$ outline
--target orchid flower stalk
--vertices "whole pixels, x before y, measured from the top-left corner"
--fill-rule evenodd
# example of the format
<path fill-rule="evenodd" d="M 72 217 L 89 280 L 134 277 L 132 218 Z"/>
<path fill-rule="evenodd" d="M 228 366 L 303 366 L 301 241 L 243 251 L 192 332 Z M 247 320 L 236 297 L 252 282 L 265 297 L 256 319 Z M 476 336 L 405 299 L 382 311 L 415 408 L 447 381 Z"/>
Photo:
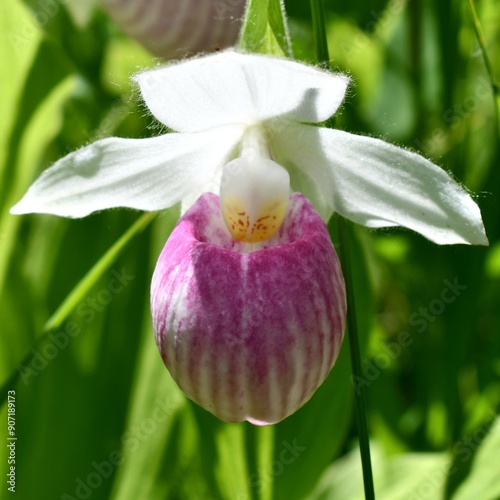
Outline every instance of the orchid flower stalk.
<path fill-rule="evenodd" d="M 335 212 L 359 224 L 372 228 L 404 226 L 439 244 L 488 244 L 479 209 L 468 193 L 443 170 L 422 156 L 378 139 L 320 127 L 342 104 L 350 78 L 289 60 L 229 50 L 142 72 L 134 78 L 151 113 L 173 133 L 145 139 L 108 138 L 95 142 L 60 159 L 37 179 L 11 213 L 46 213 L 79 218 L 101 209 L 124 207 L 150 211 L 161 210 L 180 203 L 182 216 L 161 254 L 153 277 L 151 300 L 155 338 L 167 368 L 188 397 L 227 422 L 246 420 L 259 424 L 277 423 L 304 405 L 331 370 L 338 354 L 345 325 L 345 289 L 340 266 L 324 223 Z"/>

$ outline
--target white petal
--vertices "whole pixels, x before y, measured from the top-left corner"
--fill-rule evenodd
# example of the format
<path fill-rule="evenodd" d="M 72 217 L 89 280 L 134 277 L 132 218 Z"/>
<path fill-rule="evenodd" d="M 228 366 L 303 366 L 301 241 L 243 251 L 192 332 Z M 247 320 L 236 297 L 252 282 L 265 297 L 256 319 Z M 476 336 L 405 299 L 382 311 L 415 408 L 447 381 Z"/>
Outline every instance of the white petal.
<path fill-rule="evenodd" d="M 400 148 L 378 139 L 354 135 L 341 131 L 302 125 L 290 125 L 274 137 L 273 147 L 279 154 L 277 160 L 293 169 L 299 169 L 309 175 L 315 186 L 311 200 L 322 206 L 328 205 L 333 210 L 357 223 L 370 227 L 404 226 L 420 233 L 433 242 L 440 244 L 466 243 L 484 245 L 488 243 L 478 206 L 465 191 L 443 170 L 418 154 Z M 301 186 L 294 186 L 292 177 L 292 188 L 300 190 Z"/>
<path fill-rule="evenodd" d="M 243 54 L 232 51 L 227 51 L 143 72 L 135 76 L 145 102 L 155 117 L 170 128 L 177 131 L 196 131 L 233 123 L 254 123 L 277 117 L 286 117 L 297 121 L 314 122 L 324 121 L 334 113 L 342 102 L 349 81 L 346 76 L 332 74 L 294 61 L 253 54 Z"/>
<path fill-rule="evenodd" d="M 95 211 L 113 207 L 126 207 L 149 211 L 167 208 L 186 198 L 190 198 L 193 192 L 199 193 L 210 182 L 212 177 L 227 161 L 229 155 L 240 139 L 243 132 L 237 127 L 227 127 L 208 132 L 187 134 L 172 134 L 146 139 L 131 139 L 109 138 L 101 140 L 65 156 L 41 174 L 20 202 L 11 209 L 12 214 L 35 213 L 48 213 L 69 217 L 83 217 Z"/>

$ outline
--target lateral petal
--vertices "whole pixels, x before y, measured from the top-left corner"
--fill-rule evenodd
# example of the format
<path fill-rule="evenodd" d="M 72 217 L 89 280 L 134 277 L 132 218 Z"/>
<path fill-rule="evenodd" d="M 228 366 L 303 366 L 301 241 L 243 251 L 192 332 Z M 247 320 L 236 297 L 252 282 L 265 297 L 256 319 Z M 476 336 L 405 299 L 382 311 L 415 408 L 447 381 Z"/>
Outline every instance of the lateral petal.
<path fill-rule="evenodd" d="M 420 155 L 393 145 L 379 139 L 351 134 L 343 131 L 296 124 L 292 124 L 282 130 L 274 136 L 273 146 L 282 158 L 281 162 L 305 173 L 313 182 L 312 202 L 317 201 L 320 206 L 326 206 L 355 222 L 372 228 L 394 226 L 403 226 L 416 231 L 437 244 L 452 244 L 463 243 L 481 245 L 488 244 L 479 208 L 468 193 L 442 169 Z M 300 179 L 294 187 L 292 175 L 292 188 L 301 190 Z M 306 187 L 310 187 L 310 182 L 305 182 Z"/>
<path fill-rule="evenodd" d="M 190 196 L 193 191 L 199 192 L 212 182 L 212 177 L 222 170 L 222 166 L 241 138 L 242 130 L 237 127 L 225 127 L 208 132 L 187 134 L 168 134 L 154 138 L 136 139 L 106 138 L 80 149 L 62 158 L 40 175 L 19 203 L 10 210 L 13 214 L 36 213 L 47 213 L 69 217 L 83 217 L 95 211 L 115 207 L 126 207 L 149 211 L 165 209 Z"/>

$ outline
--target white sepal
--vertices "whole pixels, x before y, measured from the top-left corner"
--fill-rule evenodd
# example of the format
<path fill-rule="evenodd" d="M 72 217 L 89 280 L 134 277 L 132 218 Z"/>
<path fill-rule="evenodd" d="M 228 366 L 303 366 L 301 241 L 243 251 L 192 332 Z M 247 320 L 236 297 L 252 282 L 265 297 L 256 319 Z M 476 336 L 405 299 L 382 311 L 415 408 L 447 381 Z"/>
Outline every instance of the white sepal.
<path fill-rule="evenodd" d="M 252 124 L 279 117 L 305 122 L 321 122 L 333 115 L 343 100 L 349 80 L 345 75 L 333 74 L 294 61 L 253 54 L 243 54 L 231 50 L 186 61 L 139 73 L 134 77 L 140 88 L 143 99 L 153 115 L 161 122 L 174 130 L 181 132 L 197 131 L 234 123 Z"/>
<path fill-rule="evenodd" d="M 467 192 L 442 169 L 416 153 L 400 148 L 381 140 L 352 134 L 342 131 L 296 124 L 286 127 L 274 136 L 273 145 L 275 150 L 280 152 L 279 161 L 296 170 L 300 170 L 311 179 L 304 184 L 312 201 L 320 207 L 328 204 L 331 212 L 335 211 L 355 222 L 372 228 L 395 226 L 401 226 L 414 230 L 437 244 L 454 244 L 463 243 L 481 245 L 488 244 L 479 208 Z M 301 188 L 301 176 L 292 176 L 292 188 L 304 192 Z M 312 193 L 310 180 L 315 185 Z"/>
<path fill-rule="evenodd" d="M 130 139 L 110 138 L 97 141 L 62 158 L 41 174 L 19 203 L 10 210 L 12 214 L 35 213 L 47 213 L 69 217 L 83 217 L 95 211 L 115 207 L 126 207 L 149 211 L 165 209 L 190 196 L 193 191 L 200 192 L 206 191 L 213 182 L 213 175 L 227 160 L 229 155 L 241 138 L 242 129 L 234 126 L 201 133 L 183 134 L 172 134 L 146 139 Z"/>

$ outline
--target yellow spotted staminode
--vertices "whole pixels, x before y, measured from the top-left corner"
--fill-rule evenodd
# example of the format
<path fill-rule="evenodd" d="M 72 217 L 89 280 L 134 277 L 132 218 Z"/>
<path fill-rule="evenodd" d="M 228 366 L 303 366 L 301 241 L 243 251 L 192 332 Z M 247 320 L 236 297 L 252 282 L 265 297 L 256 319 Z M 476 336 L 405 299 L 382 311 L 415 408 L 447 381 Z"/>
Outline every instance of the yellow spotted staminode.
<path fill-rule="evenodd" d="M 288 172 L 271 158 L 264 127 L 252 126 L 245 131 L 241 145 L 240 157 L 230 162 L 224 166 L 220 189 L 221 209 L 225 222 L 233 238 L 238 241 L 249 243 L 256 243 L 264 241 L 272 237 L 277 231 L 286 215 L 290 193 L 290 178 Z"/>

